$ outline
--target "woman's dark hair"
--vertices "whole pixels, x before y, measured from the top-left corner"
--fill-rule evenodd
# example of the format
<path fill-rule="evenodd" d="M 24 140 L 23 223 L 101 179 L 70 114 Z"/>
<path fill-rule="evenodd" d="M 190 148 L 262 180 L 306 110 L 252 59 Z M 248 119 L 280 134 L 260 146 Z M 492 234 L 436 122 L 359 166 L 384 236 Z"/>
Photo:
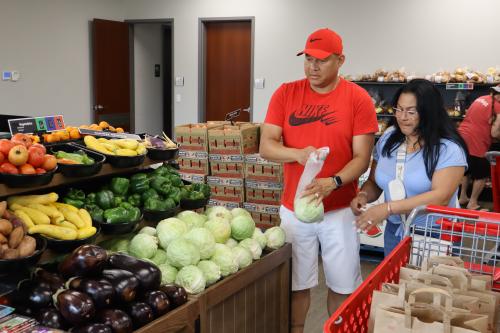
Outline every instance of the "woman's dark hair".
<path fill-rule="evenodd" d="M 398 89 L 394 97 L 393 104 L 395 108 L 402 93 L 411 93 L 416 97 L 417 103 L 417 109 L 419 116 L 419 124 L 416 130 L 418 134 L 418 140 L 423 150 L 423 157 L 427 175 L 431 180 L 440 156 L 441 139 L 447 139 L 459 145 L 467 156 L 467 148 L 465 143 L 459 134 L 454 123 L 449 116 L 445 109 L 442 97 L 439 91 L 430 81 L 422 79 L 414 79 Z M 389 136 L 382 149 L 382 155 L 388 157 L 403 143 L 405 137 L 395 120 L 394 125 L 395 129 Z"/>

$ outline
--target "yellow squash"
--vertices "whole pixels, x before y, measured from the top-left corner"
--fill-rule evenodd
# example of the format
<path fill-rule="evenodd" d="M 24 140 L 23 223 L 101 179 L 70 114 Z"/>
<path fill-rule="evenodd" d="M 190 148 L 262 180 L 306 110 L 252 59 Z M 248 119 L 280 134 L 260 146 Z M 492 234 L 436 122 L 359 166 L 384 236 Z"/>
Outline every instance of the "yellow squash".
<path fill-rule="evenodd" d="M 30 234 L 36 233 L 40 233 L 56 239 L 63 240 L 73 240 L 77 238 L 77 231 L 73 229 L 68 228 L 54 225 L 35 225 L 28 230 Z"/>

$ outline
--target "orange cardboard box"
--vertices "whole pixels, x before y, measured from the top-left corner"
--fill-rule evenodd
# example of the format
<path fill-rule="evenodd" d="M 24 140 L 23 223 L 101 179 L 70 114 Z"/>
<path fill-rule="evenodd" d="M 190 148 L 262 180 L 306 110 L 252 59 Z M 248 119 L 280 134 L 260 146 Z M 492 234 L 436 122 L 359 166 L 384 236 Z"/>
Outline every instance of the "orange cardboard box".
<path fill-rule="evenodd" d="M 208 129 L 209 150 L 210 154 L 221 154 L 234 155 L 241 154 L 239 155 L 257 153 L 259 149 L 259 143 L 260 125 L 251 123 L 240 122 L 233 125 L 224 125 Z"/>
<path fill-rule="evenodd" d="M 214 154 L 210 154 L 209 157 L 210 163 L 210 167 L 211 175 L 220 177 L 235 178 L 244 178 L 244 155 L 230 155 Z"/>
<path fill-rule="evenodd" d="M 245 179 L 251 180 L 267 182 L 282 183 L 283 179 L 283 164 L 279 163 L 271 162 L 264 159 L 258 154 L 245 155 Z"/>
<path fill-rule="evenodd" d="M 211 176 L 207 177 L 207 184 L 209 184 L 211 189 L 211 199 L 223 201 L 243 203 L 245 201 L 244 180 L 241 178 L 226 178 Z"/>
<path fill-rule="evenodd" d="M 203 151 L 208 152 L 208 130 L 212 128 L 216 128 L 228 123 L 229 122 L 209 122 L 205 123 L 188 124 L 176 126 L 174 131 L 175 137 L 176 142 L 180 144 L 180 149 L 185 150 Z"/>

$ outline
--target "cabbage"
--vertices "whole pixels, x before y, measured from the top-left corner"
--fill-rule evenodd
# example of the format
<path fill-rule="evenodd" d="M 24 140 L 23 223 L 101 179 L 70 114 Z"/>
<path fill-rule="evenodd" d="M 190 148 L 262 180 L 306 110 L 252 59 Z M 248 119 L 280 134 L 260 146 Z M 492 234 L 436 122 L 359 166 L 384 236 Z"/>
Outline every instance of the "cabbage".
<path fill-rule="evenodd" d="M 167 284 L 171 284 L 175 282 L 176 277 L 178 273 L 178 270 L 174 267 L 167 263 L 165 263 L 158 265 L 159 270 L 160 268 L 161 274 L 161 283 L 162 285 Z"/>
<path fill-rule="evenodd" d="M 230 248 L 223 244 L 216 244 L 215 248 L 215 252 L 211 260 L 219 266 L 221 271 L 221 275 L 224 277 L 237 272 L 239 267 L 237 262 Z"/>
<path fill-rule="evenodd" d="M 233 255 L 238 263 L 239 268 L 241 269 L 250 265 L 251 265 L 252 261 L 252 254 L 247 248 L 238 245 L 232 249 L 233 253 Z"/>
<path fill-rule="evenodd" d="M 266 236 L 267 240 L 267 246 L 271 249 L 277 249 L 283 246 L 285 242 L 286 239 L 286 235 L 284 231 L 281 227 L 273 227 L 265 231 L 264 235 Z"/>
<path fill-rule="evenodd" d="M 140 234 L 144 233 L 152 236 L 156 236 L 157 234 L 156 229 L 152 227 L 148 226 L 144 227 L 139 231 L 139 235 Z"/>
<path fill-rule="evenodd" d="M 169 245 L 167 249 L 167 262 L 173 266 L 179 268 L 190 265 L 195 265 L 199 262 L 200 258 L 200 254 L 198 248 L 194 244 L 187 240 L 182 238 L 179 238 L 172 241 Z"/>
<path fill-rule="evenodd" d="M 238 245 L 238 242 L 232 238 L 230 238 L 226 241 L 225 245 L 229 247 L 229 248 L 233 248 Z"/>
<path fill-rule="evenodd" d="M 194 228 L 184 235 L 184 238 L 190 241 L 199 248 L 200 255 L 200 259 L 209 259 L 213 254 L 215 250 L 215 239 L 211 232 L 204 228 Z"/>
<path fill-rule="evenodd" d="M 165 263 L 166 263 L 167 259 L 167 255 L 166 251 L 162 250 L 163 249 L 158 249 L 155 254 L 152 258 L 150 258 L 152 262 L 158 265 Z"/>
<path fill-rule="evenodd" d="M 175 284 L 182 286 L 188 293 L 193 294 L 197 294 L 203 291 L 206 285 L 206 281 L 203 273 L 198 267 L 193 265 L 188 265 L 190 266 L 183 267 L 178 273 L 175 280 Z"/>
<path fill-rule="evenodd" d="M 262 249 L 264 249 L 266 247 L 267 243 L 267 239 L 264 234 L 261 230 L 260 228 L 255 228 L 254 232 L 252 236 L 252 239 L 256 240 L 259 244 L 261 248 Z"/>
<path fill-rule="evenodd" d="M 301 221 L 306 223 L 317 222 L 323 219 L 324 213 L 324 207 L 322 201 L 318 206 L 313 202 L 309 203 L 310 200 L 314 200 L 313 194 L 309 196 L 296 199 L 294 203 L 294 208 L 296 217 Z"/>
<path fill-rule="evenodd" d="M 249 250 L 252 254 L 253 259 L 256 260 L 260 258 L 262 253 L 262 249 L 257 241 L 251 238 L 249 238 L 242 240 L 239 244 L 239 246 L 241 246 Z"/>
<path fill-rule="evenodd" d="M 206 280 L 206 285 L 208 286 L 213 284 L 218 281 L 221 277 L 221 271 L 219 266 L 214 262 L 210 260 L 203 260 L 198 263 L 197 267 L 202 271 Z"/>
<path fill-rule="evenodd" d="M 230 211 L 226 208 L 222 206 L 213 206 L 215 207 L 211 207 L 207 210 L 206 215 L 207 215 L 209 220 L 211 220 L 215 218 L 216 217 L 220 217 L 230 221 L 233 217 Z"/>
<path fill-rule="evenodd" d="M 193 211 L 192 211 L 187 210 L 182 212 L 177 215 L 177 218 L 185 222 L 186 225 L 188 229 L 190 229 L 198 227 L 203 227 L 204 224 L 206 220 L 206 217 L 197 213 Z"/>
<path fill-rule="evenodd" d="M 231 213 L 233 218 L 237 217 L 238 216 L 247 216 L 251 218 L 252 217 L 250 213 L 246 210 L 242 208 L 234 208 L 230 211 Z"/>
<path fill-rule="evenodd" d="M 228 220 L 221 218 L 213 218 L 215 219 L 210 219 L 205 223 L 204 227 L 210 231 L 213 235 L 217 243 L 224 244 L 229 238 L 231 234 L 231 226 Z"/>
<path fill-rule="evenodd" d="M 176 218 L 171 218 L 164 220 L 160 221 L 156 228 L 157 234 L 159 241 L 160 245 L 163 249 L 167 249 L 171 241 L 180 237 L 187 232 L 187 227 L 183 221 Z"/>
<path fill-rule="evenodd" d="M 241 215 L 236 217 L 231 220 L 231 237 L 237 240 L 242 240 L 247 238 L 251 238 L 255 229 L 255 223 L 251 217 Z"/>
<path fill-rule="evenodd" d="M 154 256 L 158 248 L 156 238 L 150 235 L 146 234 L 138 234 L 133 237 L 129 245 L 128 251 L 130 255 L 139 258 L 150 258 Z"/>

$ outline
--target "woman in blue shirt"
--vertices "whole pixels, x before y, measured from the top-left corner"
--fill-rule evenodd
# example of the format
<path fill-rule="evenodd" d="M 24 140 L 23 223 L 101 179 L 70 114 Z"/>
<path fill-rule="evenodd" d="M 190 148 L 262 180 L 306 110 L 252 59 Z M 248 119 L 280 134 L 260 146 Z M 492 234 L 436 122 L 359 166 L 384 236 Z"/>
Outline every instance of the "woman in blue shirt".
<path fill-rule="evenodd" d="M 351 202 L 351 209 L 357 217 L 355 223 L 357 227 L 363 231 L 387 219 L 384 237 L 384 252 L 387 256 L 401 240 L 404 234 L 404 227 L 402 220 L 416 207 L 423 205 L 438 205 L 456 207 L 457 189 L 467 167 L 466 156 L 467 149 L 454 124 L 446 112 L 441 95 L 431 82 L 421 79 L 415 79 L 400 88 L 394 97 L 395 124 L 385 132 L 376 144 L 369 178 L 363 185 L 359 193 Z M 371 207 L 365 211 L 365 205 L 378 199 L 383 190 L 385 202 Z M 425 223 L 425 215 L 415 221 L 416 225 Z"/>

